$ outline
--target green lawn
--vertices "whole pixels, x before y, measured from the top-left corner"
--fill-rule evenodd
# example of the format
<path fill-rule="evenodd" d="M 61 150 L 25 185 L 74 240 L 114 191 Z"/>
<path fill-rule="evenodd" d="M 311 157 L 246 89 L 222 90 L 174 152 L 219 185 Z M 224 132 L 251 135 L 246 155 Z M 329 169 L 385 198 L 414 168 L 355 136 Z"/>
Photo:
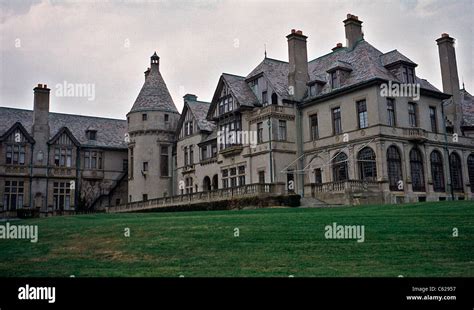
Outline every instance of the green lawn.
<path fill-rule="evenodd" d="M 265 209 L 237 211 L 125 214 L 104 214 L 46 218 L 10 222 L 16 224 L 38 225 L 39 239 L 37 243 L 32 243 L 28 240 L 0 240 L 0 276 L 39 276 L 80 277 L 109 276 L 113 277 L 132 276 L 185 277 L 208 276 L 290 276 L 300 277 L 311 276 L 376 276 L 403 277 L 428 276 L 474 276 L 474 203 L 470 201 L 399 205 L 343 207 L 322 209 L 290 208 Z M 324 227 L 335 222 L 344 225 L 365 225 L 365 242 L 359 243 L 354 240 L 337 240 L 325 239 Z M 130 228 L 131 234 L 128 238 L 124 236 L 124 228 Z M 240 229 L 240 237 L 234 237 L 234 228 Z M 459 237 L 453 237 L 454 226 L 459 230 Z"/>

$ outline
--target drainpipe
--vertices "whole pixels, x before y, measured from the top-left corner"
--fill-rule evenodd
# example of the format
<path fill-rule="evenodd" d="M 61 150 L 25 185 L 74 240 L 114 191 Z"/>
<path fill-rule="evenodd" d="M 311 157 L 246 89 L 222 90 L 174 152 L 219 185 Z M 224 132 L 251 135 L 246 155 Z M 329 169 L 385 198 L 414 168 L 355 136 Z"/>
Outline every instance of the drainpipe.
<path fill-rule="evenodd" d="M 76 177 L 74 191 L 74 210 L 77 210 L 78 204 L 78 194 L 80 191 L 81 184 L 80 183 L 80 178 L 79 178 L 81 171 L 80 152 L 80 147 L 79 145 L 76 149 Z M 102 156 L 102 164 L 104 167 L 104 163 L 105 161 L 103 157 L 105 156 Z"/>
<path fill-rule="evenodd" d="M 296 136 L 297 150 L 297 155 L 298 159 L 297 164 L 297 171 L 298 171 L 297 175 L 299 186 L 298 190 L 301 197 L 304 197 L 304 178 L 305 174 L 301 172 L 304 166 L 303 147 L 303 141 L 302 118 L 302 111 L 295 102 L 296 112 L 296 124 L 297 132 Z"/>
<path fill-rule="evenodd" d="M 32 143 L 31 146 L 31 150 L 30 155 L 31 153 L 30 164 L 30 174 L 29 178 L 30 182 L 29 187 L 29 207 L 31 210 L 32 206 L 32 190 L 33 172 L 33 166 L 34 148 L 34 143 Z"/>
<path fill-rule="evenodd" d="M 445 156 L 447 164 L 448 171 L 450 183 L 450 191 L 452 200 L 454 200 L 453 180 L 452 177 L 451 169 L 449 159 L 449 155 L 448 142 L 446 128 L 446 123 L 444 111 L 444 107 L 443 103 L 441 103 L 441 107 L 443 123 L 443 133 L 445 142 L 444 145 L 444 149 L 446 154 Z"/>
<path fill-rule="evenodd" d="M 48 206 L 49 180 L 50 159 L 50 145 L 48 142 L 48 148 L 46 162 L 46 191 L 45 200 L 46 216 L 48 216 L 48 210 L 49 206 Z"/>
<path fill-rule="evenodd" d="M 267 123 L 269 131 L 269 146 L 270 150 L 269 154 L 270 158 L 270 183 L 274 184 L 273 166 L 273 162 L 272 143 L 272 126 L 271 117 L 269 116 Z"/>

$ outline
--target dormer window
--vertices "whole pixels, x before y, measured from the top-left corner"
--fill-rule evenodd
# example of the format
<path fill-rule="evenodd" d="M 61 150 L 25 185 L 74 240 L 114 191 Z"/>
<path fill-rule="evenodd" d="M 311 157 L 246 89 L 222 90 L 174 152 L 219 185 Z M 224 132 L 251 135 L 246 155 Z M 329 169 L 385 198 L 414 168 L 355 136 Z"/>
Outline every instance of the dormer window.
<path fill-rule="evenodd" d="M 333 71 L 335 72 L 331 72 L 331 88 L 334 89 L 339 87 L 339 83 L 337 73 L 337 71 Z"/>
<path fill-rule="evenodd" d="M 264 105 L 264 106 L 268 104 L 268 96 L 267 91 L 263 91 L 265 92 L 262 92 L 262 105 Z"/>
<path fill-rule="evenodd" d="M 257 95 L 258 93 L 258 78 L 255 79 L 250 81 L 249 84 L 250 87 L 254 93 L 255 94 Z"/>
<path fill-rule="evenodd" d="M 352 65 L 349 63 L 344 61 L 336 60 L 327 71 L 330 75 L 331 87 L 331 89 L 335 89 L 341 87 L 349 76 L 351 71 L 352 71 Z"/>
<path fill-rule="evenodd" d="M 308 90 L 309 97 L 314 97 L 321 93 L 323 87 L 326 82 L 326 81 L 320 78 L 318 78 L 314 80 L 307 83 L 308 87 L 309 87 Z M 330 74 L 331 80 L 331 86 L 332 84 L 332 74 Z M 337 77 L 334 78 L 336 79 L 335 84 L 337 81 Z"/>
<path fill-rule="evenodd" d="M 86 134 L 88 139 L 88 140 L 95 141 L 97 137 L 97 131 L 95 130 L 87 130 Z"/>
<path fill-rule="evenodd" d="M 408 84 L 414 84 L 415 82 L 415 77 L 414 68 L 412 67 L 405 66 L 402 68 L 403 76 L 403 81 Z"/>

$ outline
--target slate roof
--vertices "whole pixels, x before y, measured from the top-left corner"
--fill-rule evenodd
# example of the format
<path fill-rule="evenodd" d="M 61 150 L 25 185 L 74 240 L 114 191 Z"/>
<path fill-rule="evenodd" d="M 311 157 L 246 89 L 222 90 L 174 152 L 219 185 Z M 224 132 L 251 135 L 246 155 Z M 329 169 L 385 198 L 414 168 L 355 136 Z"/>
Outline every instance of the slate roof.
<path fill-rule="evenodd" d="M 347 71 L 351 71 L 353 70 L 351 64 L 347 62 L 339 60 L 336 60 L 335 62 L 331 64 L 326 72 L 330 72 L 340 69 Z"/>
<path fill-rule="evenodd" d="M 313 82 L 325 83 L 319 96 L 324 95 L 333 91 L 329 82 L 329 72 L 336 68 L 344 69 L 350 72 L 342 87 L 338 89 L 343 88 L 378 78 L 390 81 L 401 82 L 392 72 L 385 67 L 386 65 L 400 61 L 413 64 L 415 67 L 416 64 L 397 50 L 394 50 L 384 54 L 364 40 L 360 40 L 351 50 L 345 47 L 337 49 L 330 53 L 317 58 L 308 62 L 308 69 L 310 77 L 310 83 Z M 288 92 L 288 78 L 289 66 L 288 62 L 266 58 L 246 77 L 248 79 L 263 73 L 280 97 L 284 99 L 290 99 Z M 442 92 L 425 80 L 416 76 L 417 83 L 420 83 L 421 88 L 436 92 Z"/>
<path fill-rule="evenodd" d="M 338 49 L 333 52 L 310 61 L 308 65 L 309 67 L 310 80 L 320 80 L 324 78 L 329 82 L 329 76 L 326 72 L 335 62 L 350 64 L 352 70 L 341 88 L 343 88 L 378 78 L 390 81 L 401 82 L 393 73 L 384 66 L 384 61 L 392 61 L 389 59 L 402 58 L 411 61 L 397 51 L 384 54 L 371 45 L 366 40 L 362 40 L 357 43 L 353 49 L 342 48 Z M 441 92 L 438 89 L 425 80 L 417 77 L 417 80 L 422 88 L 437 92 Z M 323 95 L 332 91 L 330 83 L 326 83 L 322 90 L 321 94 Z"/>
<path fill-rule="evenodd" d="M 200 130 L 207 131 L 211 132 L 215 128 L 215 124 L 207 120 L 206 117 L 210 106 L 210 102 L 194 101 L 187 101 L 187 105 L 192 113 L 197 123 L 197 125 Z"/>
<path fill-rule="evenodd" d="M 130 112 L 149 111 L 162 111 L 164 112 L 179 113 L 168 90 L 163 78 L 160 73 L 158 65 L 154 65 L 152 64 L 148 75 Z"/>
<path fill-rule="evenodd" d="M 217 128 L 214 128 L 214 130 L 206 136 L 203 137 L 200 143 L 200 144 L 203 143 L 209 142 L 209 141 L 217 139 Z"/>
<path fill-rule="evenodd" d="M 461 102 L 461 106 L 463 114 L 462 126 L 465 126 L 474 127 L 474 99 L 472 95 L 466 90 L 461 88 L 460 92 Z"/>
<path fill-rule="evenodd" d="M 222 77 L 227 84 L 230 90 L 237 100 L 241 106 L 248 106 L 252 107 L 256 104 L 260 104 L 257 98 L 247 83 L 245 77 L 224 73 L 223 72 Z"/>
<path fill-rule="evenodd" d="M 127 145 L 124 140 L 125 134 L 127 131 L 127 121 L 125 120 L 66 114 L 49 112 L 50 138 L 54 137 L 63 127 L 67 127 L 79 143 L 83 146 L 89 146 L 109 148 L 121 148 L 126 149 Z M 21 123 L 30 135 L 32 135 L 33 115 L 33 111 L 13 108 L 0 107 L 0 137 L 4 134 L 17 122 Z M 91 128 L 97 131 L 96 141 L 89 141 L 86 135 L 86 130 Z"/>
<path fill-rule="evenodd" d="M 277 94 L 279 96 L 284 99 L 290 99 L 290 96 L 288 92 L 288 79 L 289 67 L 287 62 L 282 61 L 269 58 L 265 58 L 252 72 L 247 75 L 246 80 L 262 73 L 263 73 Z"/>
<path fill-rule="evenodd" d="M 404 62 L 409 63 L 415 66 L 418 65 L 415 63 L 395 49 L 382 55 L 381 56 L 382 65 L 385 66 L 395 63 L 400 62 Z"/>

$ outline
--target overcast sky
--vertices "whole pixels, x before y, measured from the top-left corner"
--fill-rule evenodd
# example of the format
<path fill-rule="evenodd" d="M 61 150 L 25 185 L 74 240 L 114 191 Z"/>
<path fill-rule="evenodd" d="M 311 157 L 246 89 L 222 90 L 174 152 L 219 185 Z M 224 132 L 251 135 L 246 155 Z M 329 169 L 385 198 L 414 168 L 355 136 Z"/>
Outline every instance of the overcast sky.
<path fill-rule="evenodd" d="M 308 38 L 308 56 L 310 60 L 327 53 L 339 42 L 345 43 L 343 20 L 349 12 L 362 19 L 365 39 L 383 52 L 397 49 L 418 64 L 417 75 L 428 80 L 442 90 L 437 46 L 435 40 L 445 31 L 455 38 L 459 75 L 470 92 L 474 93 L 474 76 L 473 21 L 474 1 L 433 0 L 369 1 L 335 1 L 331 0 L 303 1 L 250 0 L 220 1 L 207 0 L 189 1 L 141 1 L 135 0 L 119 1 L 0 0 L 0 106 L 33 109 L 33 87 L 40 82 L 52 87 L 50 111 L 124 119 L 133 104 L 144 81 L 143 73 L 149 65 L 149 58 L 155 50 L 160 57 L 160 69 L 177 107 L 181 112 L 184 93 L 193 93 L 206 102 L 211 99 L 221 73 L 225 72 L 245 76 L 263 59 L 265 43 L 269 57 L 288 61 L 286 36 L 292 28 L 301 29 Z M 93 84 L 95 88 L 95 99 L 55 97 L 56 84 L 70 83 Z"/>

